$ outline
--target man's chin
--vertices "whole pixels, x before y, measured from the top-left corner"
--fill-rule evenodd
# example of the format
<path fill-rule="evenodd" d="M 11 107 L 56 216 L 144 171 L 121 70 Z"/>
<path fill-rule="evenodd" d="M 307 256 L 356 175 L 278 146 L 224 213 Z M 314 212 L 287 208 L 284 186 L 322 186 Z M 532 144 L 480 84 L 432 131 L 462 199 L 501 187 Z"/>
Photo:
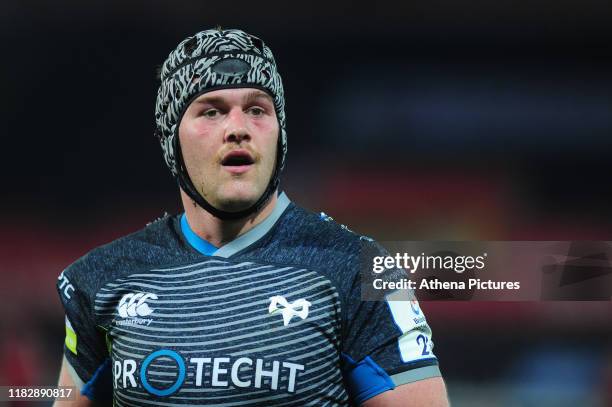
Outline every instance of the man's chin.
<path fill-rule="evenodd" d="M 237 193 L 226 197 L 224 197 L 217 202 L 216 208 L 228 212 L 237 212 L 248 209 L 256 203 L 261 195 L 262 194 L 246 193 Z"/>
<path fill-rule="evenodd" d="M 228 212 L 238 212 L 246 210 L 250 208 L 257 203 L 260 198 L 265 191 L 265 187 L 260 183 L 249 180 L 232 180 L 232 182 L 227 182 L 223 183 L 216 188 L 212 190 L 205 197 L 209 197 L 208 202 L 217 209 Z"/>

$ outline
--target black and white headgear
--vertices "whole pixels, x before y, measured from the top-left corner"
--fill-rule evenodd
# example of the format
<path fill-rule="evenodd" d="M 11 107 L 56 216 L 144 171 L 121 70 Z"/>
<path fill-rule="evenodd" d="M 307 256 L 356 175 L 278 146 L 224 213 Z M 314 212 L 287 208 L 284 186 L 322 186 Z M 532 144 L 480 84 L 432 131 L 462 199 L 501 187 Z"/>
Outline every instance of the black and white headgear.
<path fill-rule="evenodd" d="M 184 40 L 170 54 L 163 64 L 161 70 L 161 82 L 157 95 L 155 115 L 156 125 L 156 134 L 160 141 L 166 163 L 184 191 L 200 206 L 220 219 L 236 219 L 245 217 L 261 209 L 278 187 L 280 174 L 284 166 L 287 149 L 285 106 L 283 86 L 272 52 L 261 39 L 239 30 L 231 29 L 225 30 L 215 29 L 200 32 Z M 219 210 L 208 203 L 197 190 L 191 181 L 183 160 L 178 133 L 179 125 L 183 115 L 192 101 L 204 93 L 219 89 L 244 87 L 261 89 L 272 96 L 280 130 L 275 168 L 266 190 L 255 204 L 249 208 L 238 212 L 230 212 Z"/>

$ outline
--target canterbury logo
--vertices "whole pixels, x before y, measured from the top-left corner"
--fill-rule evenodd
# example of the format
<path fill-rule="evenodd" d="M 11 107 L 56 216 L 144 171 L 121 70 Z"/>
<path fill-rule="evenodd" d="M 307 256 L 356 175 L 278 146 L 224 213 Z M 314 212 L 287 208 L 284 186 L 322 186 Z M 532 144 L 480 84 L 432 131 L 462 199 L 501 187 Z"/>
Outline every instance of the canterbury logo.
<path fill-rule="evenodd" d="M 283 317 L 284 326 L 288 325 L 293 316 L 298 316 L 303 320 L 307 318 L 311 304 L 311 303 L 304 299 L 299 299 L 290 304 L 283 296 L 274 296 L 270 298 L 271 302 L 268 309 L 269 313 L 274 313 L 280 311 Z"/>
<path fill-rule="evenodd" d="M 146 302 L 149 300 L 157 300 L 158 298 L 157 294 L 147 293 L 131 293 L 123 296 L 117 308 L 119 314 L 122 318 L 142 316 L 143 317 L 150 315 L 153 311 Z"/>

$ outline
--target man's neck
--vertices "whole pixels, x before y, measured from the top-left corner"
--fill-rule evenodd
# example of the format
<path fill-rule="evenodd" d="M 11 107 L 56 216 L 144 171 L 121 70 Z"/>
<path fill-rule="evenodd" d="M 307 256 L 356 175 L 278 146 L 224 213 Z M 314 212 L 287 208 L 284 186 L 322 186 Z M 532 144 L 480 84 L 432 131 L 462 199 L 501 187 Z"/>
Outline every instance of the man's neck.
<path fill-rule="evenodd" d="M 195 206 L 192 199 L 181 190 L 181 198 L 189 226 L 196 235 L 205 240 L 216 247 L 220 247 L 224 245 L 250 230 L 267 218 L 273 210 L 277 202 L 277 192 L 274 193 L 262 210 L 245 218 L 234 220 L 222 220 L 214 216 L 199 206 Z"/>

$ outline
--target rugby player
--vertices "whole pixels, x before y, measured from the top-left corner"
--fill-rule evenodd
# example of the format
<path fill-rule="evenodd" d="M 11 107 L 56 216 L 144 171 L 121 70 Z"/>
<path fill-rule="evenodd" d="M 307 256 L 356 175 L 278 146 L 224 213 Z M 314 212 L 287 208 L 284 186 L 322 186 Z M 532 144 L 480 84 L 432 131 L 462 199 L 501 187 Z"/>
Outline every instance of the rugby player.
<path fill-rule="evenodd" d="M 324 215 L 311 213 L 296 205 L 278 188 L 287 150 L 287 141 L 283 86 L 273 55 L 262 40 L 239 30 L 214 29 L 197 33 L 180 43 L 162 65 L 155 115 L 156 129 L 166 162 L 178 182 L 184 213 L 159 219 L 139 231 L 95 249 L 65 269 L 59 277 L 57 288 L 66 313 L 66 338 L 59 384 L 79 388 L 78 406 L 113 403 L 118 406 L 175 405 L 256 406 L 324 406 L 355 405 L 376 406 L 447 406 L 446 390 L 432 348 L 431 331 L 416 301 L 360 301 L 360 255 L 386 255 L 385 251 L 371 239 L 356 234 Z"/>

